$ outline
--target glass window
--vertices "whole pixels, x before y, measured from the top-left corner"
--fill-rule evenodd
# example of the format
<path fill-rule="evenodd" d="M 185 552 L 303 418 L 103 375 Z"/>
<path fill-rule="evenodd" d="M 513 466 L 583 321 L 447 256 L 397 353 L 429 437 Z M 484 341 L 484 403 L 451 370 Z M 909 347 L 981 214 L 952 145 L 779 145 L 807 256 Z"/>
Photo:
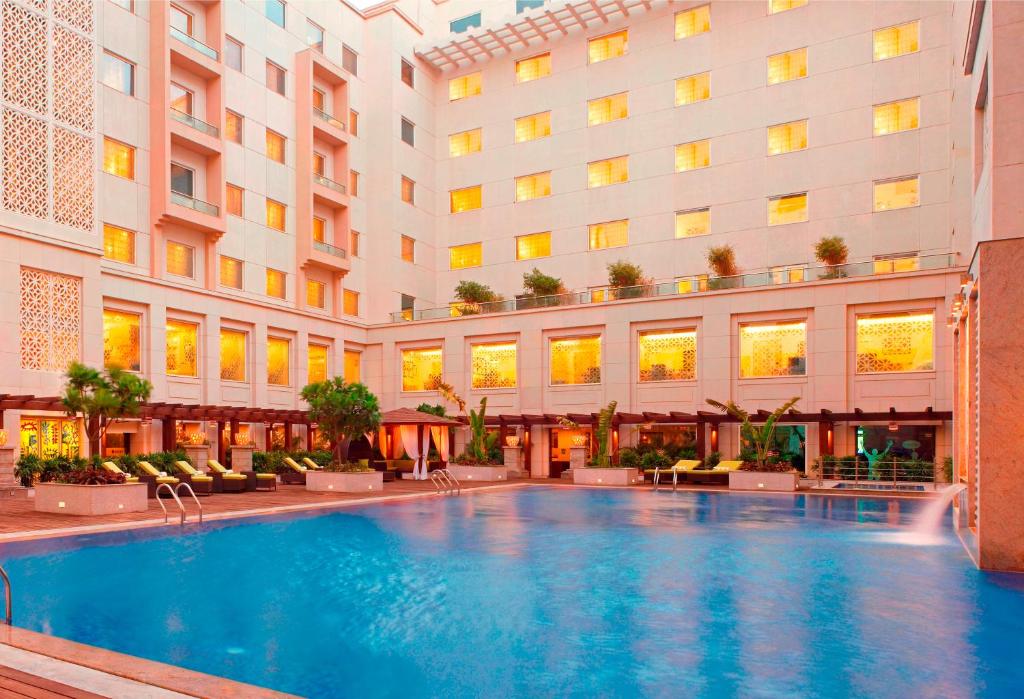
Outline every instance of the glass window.
<path fill-rule="evenodd" d="M 359 316 L 359 293 L 349 289 L 343 289 L 343 313 L 352 316 Z"/>
<path fill-rule="evenodd" d="M 324 49 L 324 29 L 315 23 L 307 19 L 307 45 L 317 51 L 322 53 Z"/>
<path fill-rule="evenodd" d="M 400 304 L 403 320 L 413 320 L 415 304 L 415 299 L 412 295 L 404 294 L 400 294 Z"/>
<path fill-rule="evenodd" d="M 482 129 L 478 128 L 476 129 L 449 135 L 449 149 L 450 157 L 459 157 L 481 151 Z"/>
<path fill-rule="evenodd" d="M 588 41 L 588 62 L 592 64 L 622 56 L 628 51 L 628 30 L 624 29 L 604 36 L 593 38 Z"/>
<path fill-rule="evenodd" d="M 467 244 L 454 246 L 449 247 L 450 265 L 450 269 L 454 270 L 474 267 L 478 267 L 482 265 L 482 244 L 481 242 Z"/>
<path fill-rule="evenodd" d="M 134 0 L 110 0 L 113 4 L 129 12 L 133 12 L 134 6 Z"/>
<path fill-rule="evenodd" d="M 681 172 L 708 167 L 710 164 L 710 146 L 708 138 L 700 141 L 677 145 L 675 149 L 675 166 L 676 172 Z"/>
<path fill-rule="evenodd" d="M 267 337 L 267 381 L 268 385 L 286 386 L 290 385 L 290 340 L 283 338 Z"/>
<path fill-rule="evenodd" d="M 475 96 L 481 94 L 482 84 L 482 73 L 479 71 L 465 75 L 449 79 L 449 101 L 455 101 Z"/>
<path fill-rule="evenodd" d="M 879 212 L 894 209 L 911 207 L 919 205 L 919 180 L 918 176 L 901 178 L 874 182 L 874 211 Z"/>
<path fill-rule="evenodd" d="M 286 219 L 286 208 L 284 204 L 270 199 L 266 199 L 266 225 L 271 228 L 280 231 L 285 231 Z"/>
<path fill-rule="evenodd" d="M 410 146 L 414 146 L 415 136 L 415 127 L 413 123 L 407 119 L 403 118 L 401 120 L 401 140 Z"/>
<path fill-rule="evenodd" d="M 193 377 L 198 376 L 198 324 L 168 319 L 166 326 L 166 371 L 167 375 Z"/>
<path fill-rule="evenodd" d="M 359 128 L 359 115 L 357 111 L 350 109 L 349 118 L 349 131 L 352 136 L 358 136 Z"/>
<path fill-rule="evenodd" d="M 775 155 L 800 150 L 807 149 L 807 120 L 800 120 L 768 127 L 768 155 Z"/>
<path fill-rule="evenodd" d="M 471 385 L 473 389 L 515 388 L 517 384 L 517 346 L 515 342 L 477 344 L 471 345 Z"/>
<path fill-rule="evenodd" d="M 221 328 L 220 334 L 220 380 L 245 382 L 247 378 L 247 333 L 240 331 Z"/>
<path fill-rule="evenodd" d="M 432 390 L 443 377 L 443 359 L 441 347 L 436 348 L 406 349 L 401 350 L 402 392 L 410 392 Z"/>
<path fill-rule="evenodd" d="M 798 49 L 769 56 L 767 60 L 768 84 L 770 85 L 806 77 L 807 73 L 807 48 Z"/>
<path fill-rule="evenodd" d="M 314 87 L 312 90 L 312 104 L 314 108 L 323 112 L 327 112 L 326 99 L 326 94 L 323 90 Z"/>
<path fill-rule="evenodd" d="M 103 227 L 104 237 L 104 257 L 117 261 L 131 264 L 135 264 L 135 232 L 105 223 Z"/>
<path fill-rule="evenodd" d="M 134 179 L 134 162 L 135 148 L 126 144 L 109 138 L 104 137 L 104 150 L 103 169 L 106 173 L 129 179 Z"/>
<path fill-rule="evenodd" d="M 222 286 L 238 289 L 243 289 L 243 262 L 237 259 L 221 255 L 220 260 L 219 279 Z"/>
<path fill-rule="evenodd" d="M 313 240 L 321 243 L 326 242 L 326 220 L 322 218 L 314 216 L 312 219 L 312 236 Z"/>
<path fill-rule="evenodd" d="M 628 93 L 625 92 L 588 101 L 588 126 L 598 125 L 617 120 L 628 118 Z"/>
<path fill-rule="evenodd" d="M 655 330 L 639 332 L 638 343 L 639 382 L 651 382 L 681 380 L 692 380 L 696 378 L 696 330 Z"/>
<path fill-rule="evenodd" d="M 170 15 L 170 26 L 180 32 L 188 36 L 192 36 L 193 30 L 193 16 L 189 13 L 177 6 L 172 4 L 169 9 Z"/>
<path fill-rule="evenodd" d="M 352 230 L 354 231 L 350 231 L 350 247 L 349 252 L 351 256 L 355 257 L 359 257 L 359 250 L 360 232 Z"/>
<path fill-rule="evenodd" d="M 690 104 L 706 100 L 710 98 L 710 73 L 706 72 L 677 79 L 675 83 L 675 105 L 678 106 Z"/>
<path fill-rule="evenodd" d="M 519 60 L 515 62 L 515 67 L 516 83 L 522 83 L 527 82 L 542 78 L 550 75 L 551 71 L 551 55 L 549 51 L 532 57 Z"/>
<path fill-rule="evenodd" d="M 137 314 L 114 310 L 104 309 L 103 314 L 103 334 L 104 368 L 116 367 L 137 372 L 141 370 L 141 317 Z"/>
<path fill-rule="evenodd" d="M 230 36 L 225 37 L 224 61 L 227 66 L 237 71 L 242 71 L 243 67 L 243 44 Z"/>
<path fill-rule="evenodd" d="M 875 30 L 873 35 L 874 61 L 884 60 L 919 51 L 919 21 L 915 21 L 895 26 Z"/>
<path fill-rule="evenodd" d="M 177 193 L 191 198 L 195 196 L 194 186 L 195 178 L 195 174 L 192 169 L 179 164 L 172 162 L 170 167 L 171 181 L 171 190 Z"/>
<path fill-rule="evenodd" d="M 936 453 L 936 426 L 926 425 L 919 426 L 897 424 L 893 425 L 856 425 L 856 453 L 864 458 L 870 453 L 880 454 L 889 450 L 886 460 L 897 458 L 902 459 L 918 459 L 928 462 L 934 462 Z M 860 474 L 869 475 L 868 466 L 862 462 Z M 909 473 L 899 479 L 913 479 Z M 889 472 L 884 476 L 889 478 Z"/>
<path fill-rule="evenodd" d="M 266 17 L 272 22 L 281 27 L 285 27 L 285 18 L 286 12 L 284 0 L 264 0 L 264 12 Z"/>
<path fill-rule="evenodd" d="M 549 136 L 551 133 L 551 112 L 550 111 L 522 117 L 515 119 L 515 139 L 516 143 L 530 141 Z"/>
<path fill-rule="evenodd" d="M 266 268 L 266 294 L 269 296 L 284 299 L 286 298 L 286 274 L 278 270 Z"/>
<path fill-rule="evenodd" d="M 307 305 L 315 308 L 326 309 L 326 285 L 320 281 L 309 280 L 307 283 Z"/>
<path fill-rule="evenodd" d="M 318 175 L 325 176 L 326 172 L 326 156 L 320 153 L 314 152 L 313 155 L 313 172 Z"/>
<path fill-rule="evenodd" d="M 344 379 L 346 383 L 359 383 L 361 380 L 361 352 L 346 349 L 344 352 Z"/>
<path fill-rule="evenodd" d="M 628 155 L 592 162 L 588 166 L 588 188 L 594 188 L 627 182 L 629 178 L 628 165 Z"/>
<path fill-rule="evenodd" d="M 891 102 L 874 106 L 874 136 L 880 136 L 919 128 L 919 108 L 920 100 L 917 96 L 913 98 Z"/>
<path fill-rule="evenodd" d="M 244 194 L 242 188 L 231 184 L 226 184 L 226 209 L 228 214 L 241 217 L 243 214 L 243 208 Z"/>
<path fill-rule="evenodd" d="M 876 257 L 873 262 L 873 274 L 884 274 L 917 271 L 920 269 L 920 259 L 915 255 L 908 256 L 894 256 Z"/>
<path fill-rule="evenodd" d="M 229 110 L 226 110 L 225 117 L 225 136 L 227 140 L 240 144 L 243 142 L 244 120 L 242 116 Z"/>
<path fill-rule="evenodd" d="M 482 204 L 482 185 L 470 187 L 450 191 L 450 213 L 458 213 L 481 208 Z"/>
<path fill-rule="evenodd" d="M 266 86 L 271 90 L 281 95 L 285 95 L 286 89 L 286 73 L 285 69 L 268 60 L 266 63 Z"/>
<path fill-rule="evenodd" d="M 401 59 L 400 66 L 400 71 L 401 81 L 409 87 L 414 87 L 414 74 L 415 76 L 414 65 L 405 59 Z"/>
<path fill-rule="evenodd" d="M 194 250 L 192 247 L 172 241 L 167 241 L 165 246 L 166 256 L 166 273 L 189 278 L 194 278 Z"/>
<path fill-rule="evenodd" d="M 480 12 L 479 12 L 454 20 L 450 22 L 450 33 L 461 33 L 473 28 L 481 26 L 482 16 Z"/>
<path fill-rule="evenodd" d="M 130 62 L 105 50 L 102 58 L 100 79 L 103 84 L 127 95 L 134 95 L 134 82 L 135 66 Z"/>
<path fill-rule="evenodd" d="M 307 383 L 311 384 L 326 381 L 328 378 L 328 347 L 324 345 L 315 343 L 309 343 L 307 350 Z"/>
<path fill-rule="evenodd" d="M 934 370 L 934 313 L 902 313 L 896 314 L 858 317 L 856 321 L 856 344 L 857 348 L 856 373 L 874 373 L 928 371 Z"/>
<path fill-rule="evenodd" d="M 542 232 L 516 237 L 516 260 L 527 260 L 550 256 L 551 252 L 551 232 Z"/>
<path fill-rule="evenodd" d="M 403 235 L 401 237 L 401 259 L 406 262 L 415 263 L 415 240 L 409 236 Z"/>
<path fill-rule="evenodd" d="M 346 45 L 343 45 L 342 50 L 342 67 L 348 72 L 353 75 L 358 75 L 358 53 Z"/>
<path fill-rule="evenodd" d="M 80 456 L 80 434 L 81 420 L 75 419 L 22 417 L 20 421 L 20 453 L 36 455 L 42 458 L 52 458 L 57 456 L 76 457 Z"/>
<path fill-rule="evenodd" d="M 184 114 L 192 115 L 193 111 L 194 97 L 193 92 L 178 84 L 172 82 L 170 85 L 170 105 L 171 109 Z"/>
<path fill-rule="evenodd" d="M 675 215 L 675 238 L 681 238 L 692 237 L 709 234 L 710 230 L 710 209 L 706 207 L 678 212 Z"/>
<path fill-rule="evenodd" d="M 545 1 L 546 0 L 516 0 L 516 14 L 520 14 L 530 9 L 542 7 Z"/>
<path fill-rule="evenodd" d="M 628 244 L 628 236 L 629 220 L 619 220 L 594 224 L 590 224 L 588 228 L 589 234 L 589 246 L 592 250 L 624 246 Z"/>
<path fill-rule="evenodd" d="M 573 385 L 596 384 L 601 383 L 601 336 L 586 336 L 584 337 L 551 339 L 549 347 L 550 371 L 550 385 Z"/>
<path fill-rule="evenodd" d="M 740 357 L 740 378 L 770 377 L 800 375 L 806 375 L 806 322 L 792 322 L 790 323 L 741 325 L 739 331 Z"/>
<path fill-rule="evenodd" d="M 768 225 L 777 225 L 808 221 L 807 193 L 793 193 L 795 194 L 784 195 L 768 198 Z"/>
<path fill-rule="evenodd" d="M 516 177 L 515 182 L 516 202 L 520 202 L 550 196 L 551 192 L 551 172 L 544 172 Z"/>
<path fill-rule="evenodd" d="M 801 7 L 807 4 L 808 0 L 768 0 L 769 9 L 768 10 L 769 14 L 774 14 Z"/>
<path fill-rule="evenodd" d="M 710 31 L 710 5 L 704 5 L 693 9 L 677 13 L 675 16 L 675 38 L 680 39 L 695 36 Z"/>
<path fill-rule="evenodd" d="M 284 136 L 267 128 L 265 135 L 266 154 L 269 159 L 279 163 L 285 163 L 286 140 Z"/>
<path fill-rule="evenodd" d="M 355 197 L 359 196 L 360 172 L 353 170 L 349 170 L 349 192 L 351 196 Z"/>
<path fill-rule="evenodd" d="M 414 204 L 415 196 L 415 182 L 408 177 L 402 176 L 401 179 L 401 198 L 404 203 Z"/>

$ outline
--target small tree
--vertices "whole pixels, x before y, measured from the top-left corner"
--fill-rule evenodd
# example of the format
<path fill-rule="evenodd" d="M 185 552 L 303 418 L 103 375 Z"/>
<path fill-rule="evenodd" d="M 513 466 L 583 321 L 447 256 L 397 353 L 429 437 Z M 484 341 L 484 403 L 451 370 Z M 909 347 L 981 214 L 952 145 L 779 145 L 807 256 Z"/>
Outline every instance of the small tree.
<path fill-rule="evenodd" d="M 100 452 L 100 443 L 110 424 L 120 418 L 138 416 L 142 403 L 149 398 L 153 387 L 150 382 L 117 366 L 112 366 L 103 371 L 98 370 L 74 361 L 69 367 L 66 374 L 67 380 L 61 400 L 68 415 L 73 417 L 81 414 L 84 418 L 90 453 L 97 456 Z"/>
<path fill-rule="evenodd" d="M 707 262 L 712 271 L 719 277 L 729 277 L 737 275 L 739 271 L 736 262 L 734 248 L 730 245 L 727 244 L 719 246 L 714 246 L 707 249 Z"/>
<path fill-rule="evenodd" d="M 597 453 L 593 460 L 593 466 L 600 468 L 607 468 L 611 466 L 610 441 L 610 433 L 613 419 L 617 405 L 617 401 L 613 401 L 600 411 L 595 433 L 597 445 Z"/>
<path fill-rule="evenodd" d="M 463 280 L 457 286 L 455 290 L 455 295 L 458 300 L 467 303 L 485 303 L 500 300 L 500 296 L 493 291 L 489 286 L 478 282 L 467 280 Z"/>
<path fill-rule="evenodd" d="M 815 254 L 817 259 L 826 265 L 832 267 L 845 264 L 848 258 L 849 252 L 848 248 L 843 238 L 839 236 L 827 236 L 822 238 L 815 244 Z"/>
<path fill-rule="evenodd" d="M 639 265 L 622 260 L 617 261 L 607 264 L 608 279 L 609 286 L 617 289 L 642 285 L 645 281 L 642 269 Z"/>
<path fill-rule="evenodd" d="M 437 405 L 432 405 L 425 402 L 417 406 L 416 410 L 423 413 L 433 415 L 440 417 L 446 417 L 446 410 L 444 406 L 439 404 Z"/>
<path fill-rule="evenodd" d="M 335 462 L 341 464 L 347 461 L 349 445 L 352 439 L 361 435 L 374 432 L 379 428 L 381 421 L 378 399 L 363 383 L 346 383 L 342 377 L 335 377 L 326 381 L 309 384 L 302 389 L 301 396 L 309 405 L 309 419 L 317 424 L 319 429 L 329 441 Z"/>
<path fill-rule="evenodd" d="M 523 274 L 523 283 L 524 293 L 531 296 L 548 296 L 560 294 L 566 292 L 561 279 L 542 273 L 536 266 L 531 272 Z"/>
<path fill-rule="evenodd" d="M 778 420 L 799 401 L 800 397 L 794 397 L 787 401 L 766 417 L 763 424 L 759 425 L 753 424 L 750 415 L 731 400 L 723 403 L 710 399 L 706 399 L 708 404 L 732 416 L 740 421 L 741 436 L 749 442 L 755 451 L 756 465 L 756 471 L 772 471 L 768 453 L 774 448 L 774 436 Z"/>

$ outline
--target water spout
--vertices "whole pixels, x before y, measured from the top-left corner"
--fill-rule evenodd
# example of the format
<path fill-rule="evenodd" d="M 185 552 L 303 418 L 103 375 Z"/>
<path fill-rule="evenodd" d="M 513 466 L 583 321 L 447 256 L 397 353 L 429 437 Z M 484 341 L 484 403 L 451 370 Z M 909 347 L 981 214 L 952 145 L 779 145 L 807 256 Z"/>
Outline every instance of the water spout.
<path fill-rule="evenodd" d="M 927 504 L 914 521 L 911 527 L 912 531 L 920 536 L 929 538 L 938 536 L 942 530 L 944 517 L 948 508 L 959 493 L 966 488 L 963 484 L 949 486 L 943 491 L 940 496 Z"/>

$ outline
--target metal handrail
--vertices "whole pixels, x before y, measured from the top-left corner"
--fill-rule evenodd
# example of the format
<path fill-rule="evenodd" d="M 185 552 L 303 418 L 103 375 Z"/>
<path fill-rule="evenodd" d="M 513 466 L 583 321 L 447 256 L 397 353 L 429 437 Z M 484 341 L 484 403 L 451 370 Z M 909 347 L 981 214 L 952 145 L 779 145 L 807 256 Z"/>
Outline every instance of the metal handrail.
<path fill-rule="evenodd" d="M 199 523 L 203 524 L 203 508 L 191 485 L 187 482 L 183 481 L 178 483 L 175 489 L 176 494 L 183 486 L 195 502 L 199 511 Z"/>
<path fill-rule="evenodd" d="M 197 130 L 215 137 L 219 136 L 219 128 L 188 113 L 172 107 L 170 109 L 172 118 Z"/>
<path fill-rule="evenodd" d="M 180 525 L 183 526 L 185 524 L 186 514 L 184 506 L 175 491 L 169 483 L 160 483 L 156 489 L 155 493 L 157 502 L 161 507 L 165 515 L 165 523 L 169 523 L 169 515 L 166 507 L 160 497 L 160 492 L 164 487 L 169 492 L 179 507 L 180 513 Z"/>
<path fill-rule="evenodd" d="M 313 107 L 313 113 L 320 119 L 345 132 L 346 128 L 345 123 L 334 117 L 326 112 L 315 107 Z"/>
<path fill-rule="evenodd" d="M 908 461 L 889 459 L 871 464 L 864 464 L 861 459 L 855 458 L 851 464 L 847 464 L 836 458 L 831 467 L 832 473 L 826 478 L 824 464 L 820 461 L 815 463 L 818 487 L 822 485 L 824 480 L 873 484 L 882 484 L 891 483 L 894 488 L 901 483 L 932 483 L 933 489 L 937 489 L 938 483 L 936 476 L 936 463 L 932 460 L 932 472 L 921 478 L 910 478 L 907 469 Z M 923 459 L 917 461 L 928 462 Z"/>
<path fill-rule="evenodd" d="M 346 189 L 345 185 L 318 173 L 314 171 L 312 174 L 315 182 L 323 186 L 333 190 L 341 194 L 346 194 Z"/>
<path fill-rule="evenodd" d="M 323 241 L 313 240 L 313 248 L 317 250 L 343 259 L 347 257 L 347 253 L 345 249 L 337 247 Z"/>
<path fill-rule="evenodd" d="M 169 32 L 171 36 L 182 42 L 210 58 L 214 60 L 218 60 L 218 51 L 192 36 L 172 26 Z"/>
<path fill-rule="evenodd" d="M 447 493 L 457 495 L 461 494 L 461 485 L 457 478 L 447 469 L 438 469 L 430 472 L 429 477 L 435 488 L 435 492 L 439 494 Z"/>
<path fill-rule="evenodd" d="M 176 204 L 208 215 L 215 216 L 219 216 L 219 206 L 209 203 L 188 194 L 176 191 L 171 189 L 171 201 Z"/>
<path fill-rule="evenodd" d="M 5 569 L 0 565 L 0 578 L 2 578 L 4 588 L 5 602 L 5 625 L 12 626 L 12 593 L 10 579 Z"/>

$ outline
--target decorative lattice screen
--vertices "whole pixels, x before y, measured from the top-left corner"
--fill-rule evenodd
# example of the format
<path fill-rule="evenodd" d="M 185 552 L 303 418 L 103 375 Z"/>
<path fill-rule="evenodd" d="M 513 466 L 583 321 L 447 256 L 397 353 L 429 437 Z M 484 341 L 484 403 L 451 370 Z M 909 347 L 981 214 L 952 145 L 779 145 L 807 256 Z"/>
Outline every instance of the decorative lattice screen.
<path fill-rule="evenodd" d="M 80 360 L 82 302 L 80 279 L 27 268 L 21 268 L 19 321 L 21 365 L 23 369 L 46 371 L 64 371 L 70 362 Z"/>

